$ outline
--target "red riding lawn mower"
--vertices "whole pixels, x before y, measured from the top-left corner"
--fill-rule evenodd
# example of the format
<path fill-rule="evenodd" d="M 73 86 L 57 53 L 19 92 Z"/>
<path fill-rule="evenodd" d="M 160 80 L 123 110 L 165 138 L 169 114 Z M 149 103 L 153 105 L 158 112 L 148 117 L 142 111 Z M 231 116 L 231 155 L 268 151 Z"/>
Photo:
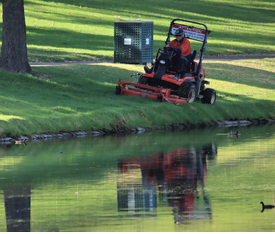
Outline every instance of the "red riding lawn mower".
<path fill-rule="evenodd" d="M 202 44 L 200 50 L 200 57 L 198 62 L 195 61 L 197 51 L 193 50 L 192 56 L 190 60 L 184 67 L 180 74 L 176 74 L 176 67 L 171 58 L 174 56 L 174 51 L 169 49 L 169 47 L 164 47 L 164 49 L 159 49 L 156 56 L 155 62 L 153 62 L 151 68 L 144 66 L 145 73 L 140 76 L 137 83 L 123 81 L 119 81 L 118 86 L 116 86 L 116 94 L 123 94 L 133 96 L 139 96 L 151 98 L 162 102 L 166 101 L 178 104 L 187 102 L 191 103 L 198 99 L 203 103 L 214 104 L 216 100 L 216 90 L 204 87 L 211 83 L 205 80 L 205 73 L 202 64 L 203 57 L 206 46 L 208 36 L 210 32 L 206 25 L 196 22 L 180 19 L 174 19 L 171 23 L 165 44 L 168 45 L 170 41 L 170 36 L 178 29 L 182 29 L 186 38 L 196 41 L 194 44 L 198 45 Z M 175 79 L 175 75 L 179 75 L 178 79 Z"/>

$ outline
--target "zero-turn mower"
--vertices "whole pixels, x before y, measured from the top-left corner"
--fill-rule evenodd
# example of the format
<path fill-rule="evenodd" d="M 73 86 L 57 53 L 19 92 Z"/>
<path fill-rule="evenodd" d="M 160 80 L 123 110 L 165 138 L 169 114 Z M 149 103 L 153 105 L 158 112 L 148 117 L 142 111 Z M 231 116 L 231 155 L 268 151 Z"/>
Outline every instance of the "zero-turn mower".
<path fill-rule="evenodd" d="M 118 86 L 116 86 L 116 94 L 122 94 L 134 96 L 139 96 L 151 98 L 161 102 L 166 101 L 178 104 L 187 102 L 191 103 L 197 100 L 201 100 L 202 103 L 214 104 L 216 100 L 216 90 L 204 87 L 210 84 L 210 82 L 205 80 L 205 72 L 202 66 L 202 62 L 206 46 L 208 36 L 210 32 L 206 25 L 197 22 L 180 19 L 174 19 L 170 24 L 168 35 L 165 44 L 168 45 L 171 37 L 177 29 L 182 29 L 186 38 L 199 42 L 201 44 L 199 60 L 195 61 L 197 50 L 193 50 L 190 62 L 185 65 L 178 78 L 175 79 L 176 72 L 175 64 L 173 64 L 172 59 L 174 55 L 174 51 L 165 46 L 163 49 L 160 48 L 157 53 L 155 61 L 152 64 L 151 68 L 144 66 L 145 73 L 140 75 L 137 83 L 123 81 L 119 81 Z"/>

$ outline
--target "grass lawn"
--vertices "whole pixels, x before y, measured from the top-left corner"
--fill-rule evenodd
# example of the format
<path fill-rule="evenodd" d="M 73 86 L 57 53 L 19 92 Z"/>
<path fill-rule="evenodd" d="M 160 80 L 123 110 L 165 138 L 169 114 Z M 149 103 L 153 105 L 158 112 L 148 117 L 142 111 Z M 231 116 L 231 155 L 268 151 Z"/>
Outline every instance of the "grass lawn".
<path fill-rule="evenodd" d="M 103 1 L 97 0 L 92 1 L 88 0 L 25 0 L 25 12 L 27 31 L 28 57 L 30 62 L 49 61 L 101 60 L 106 59 L 112 60 L 114 51 L 114 21 L 139 19 L 143 21 L 154 21 L 154 52 L 156 53 L 158 48 L 163 47 L 171 20 L 181 18 L 206 24 L 211 31 L 205 55 L 260 53 L 275 53 L 275 47 L 274 41 L 275 35 L 275 1 L 243 0 L 211 0 L 179 1 L 173 0 L 169 2 L 165 0 L 153 1 L 130 0 L 126 2 L 122 0 L 107 0 Z"/>
<path fill-rule="evenodd" d="M 204 62 L 207 78 L 212 83 L 209 87 L 217 90 L 217 103 L 212 106 L 199 103 L 185 104 L 178 106 L 168 103 L 159 103 L 151 100 L 135 97 L 115 96 L 115 87 L 119 79 L 124 80 L 135 81 L 129 76 L 135 72 L 143 72 L 143 67 L 139 65 L 100 63 L 96 64 L 47 67 L 32 67 L 35 72 L 46 74 L 42 79 L 30 75 L 12 74 L 0 70 L 0 84 L 2 88 L 0 92 L 1 109 L 0 114 L 0 136 L 10 136 L 29 135 L 33 133 L 42 133 L 64 131 L 111 129 L 124 126 L 129 128 L 140 127 L 156 127 L 180 123 L 212 123 L 213 121 L 226 119 L 275 118 L 274 107 L 274 59 L 264 59 L 260 60 L 245 60 L 229 62 Z M 25 0 L 25 13 L 27 29 L 27 41 L 29 62 L 50 62 L 113 59 L 114 29 L 114 21 L 139 19 L 154 22 L 154 53 L 159 47 L 163 47 L 171 20 L 175 18 L 181 18 L 201 22 L 207 25 L 211 32 L 209 37 L 205 55 L 261 53 L 274 53 L 275 23 L 274 15 L 275 11 L 275 1 L 221 0 L 212 1 L 208 0 L 201 0 L 189 2 L 181 1 L 173 1 L 168 4 L 165 0 L 153 1 L 126 1 L 120 0 L 116 1 L 62 0 L 51 1 L 43 0 Z"/>
<path fill-rule="evenodd" d="M 35 67 L 34 71 L 47 74 L 43 79 L 29 75 L 13 74 L 1 71 L 1 77 L 0 84 L 2 88 L 0 92 L 1 111 L 0 130 L 0 136 L 10 136 L 29 135 L 33 133 L 42 133 L 64 131 L 91 130 L 110 130 L 114 128 L 124 126 L 129 128 L 142 127 L 157 127 L 180 123 L 196 124 L 201 123 L 212 123 L 212 121 L 230 119 L 275 118 L 274 67 L 275 58 L 256 60 L 241 60 L 229 62 L 203 62 L 209 82 L 209 86 L 217 91 L 217 101 L 215 105 L 209 105 L 198 102 L 176 105 L 169 103 L 160 103 L 151 99 L 145 99 L 138 97 L 115 95 L 115 87 L 119 79 L 131 81 L 137 81 L 130 75 L 135 72 L 142 72 L 144 66 L 136 65 L 104 63 L 83 65 L 66 65 L 50 67 Z"/>

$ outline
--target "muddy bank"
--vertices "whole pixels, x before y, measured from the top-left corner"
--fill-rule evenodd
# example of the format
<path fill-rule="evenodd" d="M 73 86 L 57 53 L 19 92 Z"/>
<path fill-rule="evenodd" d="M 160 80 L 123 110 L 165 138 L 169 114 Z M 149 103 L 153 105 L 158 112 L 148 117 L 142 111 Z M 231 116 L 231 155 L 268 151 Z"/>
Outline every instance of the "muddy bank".
<path fill-rule="evenodd" d="M 155 128 L 145 128 L 139 127 L 131 129 L 124 127 L 112 129 L 111 131 L 103 130 L 94 131 L 94 130 L 85 131 L 67 132 L 51 133 L 39 134 L 35 134 L 35 133 L 30 136 L 21 136 L 17 138 L 8 137 L 0 138 L 0 144 L 25 144 L 29 141 L 35 141 L 61 139 L 77 138 L 88 137 L 98 137 L 108 135 L 121 135 L 134 134 L 132 133 L 138 134 L 151 131 L 181 131 L 193 129 L 212 128 L 232 128 L 241 127 L 256 126 L 268 124 L 274 124 L 275 120 L 270 118 L 265 119 L 240 120 L 234 120 L 216 121 L 212 123 L 204 124 L 204 123 L 196 125 L 192 124 L 177 124 L 166 126 L 162 126 Z"/>

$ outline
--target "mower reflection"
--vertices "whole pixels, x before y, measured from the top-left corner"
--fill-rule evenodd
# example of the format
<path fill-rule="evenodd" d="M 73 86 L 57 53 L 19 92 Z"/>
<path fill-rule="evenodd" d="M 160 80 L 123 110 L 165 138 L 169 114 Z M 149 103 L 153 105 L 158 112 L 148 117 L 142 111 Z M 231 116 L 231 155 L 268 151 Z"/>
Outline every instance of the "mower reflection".
<path fill-rule="evenodd" d="M 118 210 L 130 212 L 135 215 L 147 215 L 156 216 L 157 207 L 167 207 L 167 204 L 172 207 L 174 218 L 176 224 L 188 224 L 191 220 L 198 219 L 212 219 L 212 213 L 208 196 L 205 191 L 206 169 L 206 165 L 209 160 L 214 160 L 217 154 L 217 148 L 215 144 L 210 144 L 199 149 L 192 148 L 190 149 L 178 148 L 169 152 L 159 152 L 158 154 L 140 158 L 125 160 L 117 163 L 121 174 L 117 184 L 117 188 Z"/>

